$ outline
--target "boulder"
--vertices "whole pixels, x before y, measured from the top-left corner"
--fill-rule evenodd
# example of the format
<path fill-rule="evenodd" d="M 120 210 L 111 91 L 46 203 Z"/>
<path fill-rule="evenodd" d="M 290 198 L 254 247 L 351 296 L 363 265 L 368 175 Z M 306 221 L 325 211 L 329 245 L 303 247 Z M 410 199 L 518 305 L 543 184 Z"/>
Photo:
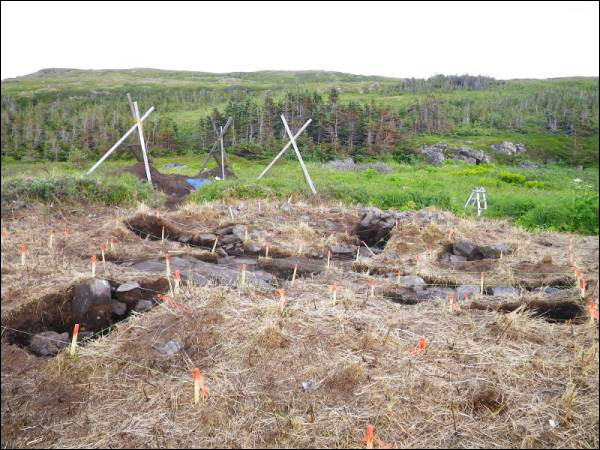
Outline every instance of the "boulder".
<path fill-rule="evenodd" d="M 111 310 L 114 315 L 119 316 L 123 316 L 126 314 L 127 310 L 127 304 L 116 300 L 112 300 L 114 301 L 111 304 Z"/>
<path fill-rule="evenodd" d="M 353 247 L 345 245 L 334 245 L 329 247 L 330 250 L 333 255 L 349 257 L 352 257 L 356 252 L 355 247 Z"/>
<path fill-rule="evenodd" d="M 400 286 L 408 287 L 412 287 L 417 291 L 422 291 L 425 286 L 425 280 L 417 276 L 412 275 L 408 276 L 403 276 L 399 277 L 398 281 Z"/>
<path fill-rule="evenodd" d="M 506 141 L 501 144 L 492 144 L 491 147 L 495 152 L 502 154 L 509 155 L 509 156 L 519 154 L 525 152 L 525 146 L 522 144 L 514 144 L 508 141 Z"/>
<path fill-rule="evenodd" d="M 478 247 L 474 244 L 468 241 L 462 240 L 457 240 L 453 245 L 453 254 L 464 257 L 468 260 L 472 260 L 477 259 L 478 254 Z"/>
<path fill-rule="evenodd" d="M 535 170 L 539 169 L 541 167 L 540 164 L 527 160 L 525 161 L 523 161 L 518 164 L 518 167 L 523 168 L 521 169 Z"/>
<path fill-rule="evenodd" d="M 253 254 L 259 254 L 262 250 L 262 246 L 255 242 L 249 241 L 251 242 L 246 242 L 244 245 L 244 250 L 246 253 Z"/>
<path fill-rule="evenodd" d="M 135 313 L 136 312 L 141 313 L 148 311 L 153 307 L 154 303 L 153 301 L 144 299 L 140 299 L 136 304 L 134 308 Z"/>
<path fill-rule="evenodd" d="M 492 245 L 478 246 L 478 250 L 481 255 L 485 258 L 490 259 L 499 259 L 501 255 L 506 255 L 510 253 L 512 249 L 508 245 L 504 244 L 494 244 Z"/>
<path fill-rule="evenodd" d="M 376 247 L 383 248 L 390 234 L 395 225 L 396 219 L 396 215 L 393 213 L 386 213 L 376 208 L 372 208 L 363 210 L 363 216 L 356 228 L 355 231 L 359 238 L 361 240 L 371 247 Z"/>
<path fill-rule="evenodd" d="M 46 331 L 34 335 L 31 340 L 29 346 L 30 350 L 35 354 L 39 356 L 53 356 L 69 345 L 69 335 L 67 332 L 59 334 L 59 333 L 52 331 Z"/>
<path fill-rule="evenodd" d="M 192 244 L 196 246 L 200 246 L 211 247 L 213 246 L 217 236 L 216 234 L 208 233 L 199 233 L 192 238 Z"/>
<path fill-rule="evenodd" d="M 116 300 L 125 304 L 126 306 L 133 307 L 141 297 L 142 294 L 141 287 L 137 282 L 130 281 L 120 285 L 116 290 L 115 295 Z"/>
<path fill-rule="evenodd" d="M 246 238 L 247 230 L 246 226 L 242 225 L 235 225 L 232 230 L 232 234 L 236 236 L 240 241 L 244 241 Z"/>
<path fill-rule="evenodd" d="M 417 291 L 417 295 L 420 300 L 436 300 L 438 299 L 447 300 L 449 294 L 456 294 L 456 290 L 451 288 L 433 287 L 429 287 L 421 291 Z"/>
<path fill-rule="evenodd" d="M 94 279 L 88 282 L 74 286 L 73 297 L 71 304 L 73 319 L 75 323 L 79 323 L 82 327 L 93 330 L 97 330 L 111 324 L 112 320 L 111 318 L 112 312 L 111 304 L 112 300 L 111 291 L 111 287 L 108 281 L 101 279 Z"/>
<path fill-rule="evenodd" d="M 510 287 L 506 287 L 498 286 L 500 287 L 496 287 L 492 288 L 492 292 L 493 296 L 502 297 L 518 297 L 520 294 L 520 290 L 516 288 Z"/>
<path fill-rule="evenodd" d="M 178 340 L 168 340 L 164 345 L 160 346 L 153 346 L 157 351 L 167 357 L 171 357 L 183 349 L 183 344 Z"/>
<path fill-rule="evenodd" d="M 446 159 L 443 150 L 436 146 L 423 146 L 421 149 L 421 153 L 424 157 L 430 164 L 438 166 L 442 164 Z"/>

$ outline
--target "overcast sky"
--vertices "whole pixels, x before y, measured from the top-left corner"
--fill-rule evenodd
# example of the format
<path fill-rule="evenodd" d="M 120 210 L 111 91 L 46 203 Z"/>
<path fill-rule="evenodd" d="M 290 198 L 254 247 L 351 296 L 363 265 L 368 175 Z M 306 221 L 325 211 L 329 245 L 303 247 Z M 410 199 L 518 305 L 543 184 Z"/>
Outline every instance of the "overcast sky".
<path fill-rule="evenodd" d="M 215 72 L 271 70 L 326 70 L 403 77 L 426 77 L 436 74 L 482 74 L 502 78 L 540 78 L 570 76 L 599 76 L 599 2 L 484 2 L 430 3 L 386 2 L 278 3 L 138 2 L 1 2 L 1 79 L 28 74 L 43 68 L 109 69 L 142 67 Z"/>

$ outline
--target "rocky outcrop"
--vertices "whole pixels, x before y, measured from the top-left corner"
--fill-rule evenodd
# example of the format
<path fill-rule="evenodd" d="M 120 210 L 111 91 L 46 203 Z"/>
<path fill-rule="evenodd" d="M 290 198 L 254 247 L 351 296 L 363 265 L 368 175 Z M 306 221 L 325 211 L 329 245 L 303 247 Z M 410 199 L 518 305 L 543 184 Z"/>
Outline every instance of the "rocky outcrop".
<path fill-rule="evenodd" d="M 112 324 L 112 304 L 112 295 L 111 286 L 108 281 L 101 279 L 92 279 L 91 281 L 75 286 L 73 292 L 73 298 L 71 304 L 73 318 L 75 322 L 81 324 L 82 328 L 93 329 L 98 329 Z"/>
<path fill-rule="evenodd" d="M 520 143 L 516 144 L 506 141 L 500 144 L 492 144 L 491 147 L 496 153 L 498 153 L 510 156 L 520 154 L 526 151 L 525 145 Z"/>
<path fill-rule="evenodd" d="M 511 251 L 510 245 L 502 244 L 480 245 L 464 240 L 457 240 L 452 247 L 452 254 L 456 256 L 462 257 L 469 261 L 472 261 L 486 259 L 498 259 L 502 255 L 508 255 Z"/>
<path fill-rule="evenodd" d="M 429 146 L 426 145 L 421 148 L 421 153 L 430 164 L 437 165 L 441 165 L 446 160 L 461 160 L 471 165 L 486 164 L 491 161 L 489 156 L 484 152 L 480 150 L 476 150 L 469 147 L 463 146 L 454 147 L 443 143 L 439 143 Z"/>
<path fill-rule="evenodd" d="M 34 335 L 31 340 L 29 346 L 30 350 L 35 354 L 39 356 L 53 356 L 69 345 L 69 333 L 59 333 L 52 331 L 46 331 Z"/>
<path fill-rule="evenodd" d="M 362 210 L 363 215 L 355 231 L 361 241 L 364 241 L 368 246 L 383 248 L 391 232 L 395 225 L 397 216 L 391 212 L 384 212 L 376 208 L 370 208 Z"/>

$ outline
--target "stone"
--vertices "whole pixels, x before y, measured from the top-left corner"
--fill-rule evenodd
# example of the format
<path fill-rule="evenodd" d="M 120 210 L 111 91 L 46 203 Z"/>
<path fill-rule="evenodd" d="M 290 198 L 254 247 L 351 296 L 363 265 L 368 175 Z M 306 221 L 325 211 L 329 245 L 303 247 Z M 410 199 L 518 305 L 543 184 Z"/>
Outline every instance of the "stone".
<path fill-rule="evenodd" d="M 491 147 L 495 152 L 507 155 L 514 155 L 522 153 L 526 150 L 524 144 L 516 144 L 516 145 L 508 141 L 506 141 L 501 144 L 492 144 Z"/>
<path fill-rule="evenodd" d="M 94 279 L 89 282 L 77 285 L 74 287 L 71 305 L 73 318 L 75 322 L 88 329 L 97 330 L 106 326 L 112 322 L 112 312 L 111 308 L 112 296 L 111 287 L 108 281 L 101 279 Z"/>
<path fill-rule="evenodd" d="M 417 295 L 420 300 L 434 300 L 438 299 L 447 300 L 449 294 L 456 294 L 456 290 L 451 288 L 433 287 L 427 287 L 429 288 L 417 292 Z"/>
<path fill-rule="evenodd" d="M 219 242 L 221 245 L 225 246 L 229 244 L 237 244 L 241 242 L 243 240 L 234 234 L 227 234 L 225 235 L 220 237 Z"/>
<path fill-rule="evenodd" d="M 334 245 L 329 248 L 332 254 L 336 255 L 345 256 L 351 256 L 355 254 L 356 252 L 355 247 L 353 247 L 345 245 Z"/>
<path fill-rule="evenodd" d="M 502 254 L 507 255 L 511 253 L 511 249 L 508 245 L 504 244 L 492 244 L 494 245 L 479 246 L 478 249 L 479 253 L 485 258 L 490 259 L 499 259 Z"/>
<path fill-rule="evenodd" d="M 217 237 L 217 235 L 216 234 L 208 233 L 199 233 L 192 238 L 192 244 L 198 246 L 212 247 Z"/>
<path fill-rule="evenodd" d="M 136 312 L 141 313 L 148 311 L 153 307 L 154 303 L 153 301 L 144 299 L 140 299 L 136 304 L 134 308 L 135 313 Z"/>
<path fill-rule="evenodd" d="M 161 346 L 155 346 L 154 348 L 160 353 L 167 357 L 171 357 L 183 349 L 183 344 L 178 340 L 170 340 Z"/>
<path fill-rule="evenodd" d="M 472 298 L 480 294 L 481 290 L 479 285 L 460 285 L 456 290 L 457 300 L 464 300 L 468 297 Z"/>
<path fill-rule="evenodd" d="M 261 246 L 255 242 L 249 241 L 251 242 L 246 242 L 244 245 L 244 249 L 246 253 L 255 254 L 259 254 L 262 250 L 262 246 Z"/>
<path fill-rule="evenodd" d="M 453 253 L 456 255 L 465 257 L 468 260 L 472 260 L 476 258 L 478 254 L 478 250 L 477 246 L 472 243 L 468 241 L 462 240 L 457 240 L 453 245 Z"/>
<path fill-rule="evenodd" d="M 246 237 L 247 231 L 247 230 L 246 226 L 242 225 L 235 225 L 232 230 L 232 234 L 236 236 L 240 241 L 244 241 Z"/>
<path fill-rule="evenodd" d="M 540 164 L 527 160 L 519 163 L 518 166 L 519 167 L 523 169 L 534 170 L 540 169 Z"/>
<path fill-rule="evenodd" d="M 140 283 L 129 281 L 118 286 L 114 295 L 115 295 L 116 300 L 125 304 L 126 306 L 133 307 L 141 297 L 142 293 Z"/>
<path fill-rule="evenodd" d="M 442 150 L 434 146 L 423 146 L 421 149 L 421 153 L 424 157 L 430 164 L 438 166 L 442 164 L 446 159 Z"/>
<path fill-rule="evenodd" d="M 113 300 L 111 304 L 111 310 L 114 315 L 121 316 L 125 315 L 127 311 L 127 304 L 116 300 Z"/>
<path fill-rule="evenodd" d="M 417 291 L 422 291 L 425 286 L 425 280 L 418 276 L 411 275 L 409 276 L 402 276 L 397 279 L 399 282 L 398 284 L 401 286 L 414 288 Z"/>
<path fill-rule="evenodd" d="M 552 295 L 557 294 L 561 292 L 561 289 L 560 289 L 553 287 L 542 287 L 544 288 L 540 288 L 536 291 L 539 293 L 547 295 Z"/>
<path fill-rule="evenodd" d="M 60 352 L 60 350 L 68 346 L 69 344 L 69 333 L 65 332 L 60 334 L 53 331 L 47 331 L 38 333 L 33 336 L 30 342 L 29 347 L 33 353 L 39 356 L 53 356 Z"/>
<path fill-rule="evenodd" d="M 520 294 L 520 290 L 516 288 L 510 287 L 506 287 L 498 286 L 500 287 L 496 287 L 492 288 L 492 292 L 493 296 L 502 297 L 518 297 Z"/>

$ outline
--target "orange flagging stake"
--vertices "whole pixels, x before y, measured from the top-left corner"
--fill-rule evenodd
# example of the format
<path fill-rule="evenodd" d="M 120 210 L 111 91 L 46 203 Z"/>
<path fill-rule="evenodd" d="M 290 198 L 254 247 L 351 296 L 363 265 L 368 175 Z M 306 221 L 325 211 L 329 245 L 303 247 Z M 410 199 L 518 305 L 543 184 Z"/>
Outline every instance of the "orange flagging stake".
<path fill-rule="evenodd" d="M 585 297 L 586 291 L 586 280 L 582 278 L 579 278 L 579 287 L 581 294 L 581 298 Z"/>
<path fill-rule="evenodd" d="M 448 296 L 448 301 L 449 311 L 458 311 L 460 310 L 460 306 L 458 304 L 455 300 L 455 294 L 453 293 L 449 293 Z"/>
<path fill-rule="evenodd" d="M 375 293 L 375 280 L 371 278 L 370 280 L 369 278 L 370 293 L 370 297 L 373 298 Z"/>
<path fill-rule="evenodd" d="M 78 336 L 80 326 L 78 323 L 74 325 L 70 354 L 71 357 L 74 357 L 76 353 L 77 344 Z"/>
<path fill-rule="evenodd" d="M 2 229 L 0 236 L 1 236 L 1 240 L 4 241 L 6 239 L 7 235 L 7 233 L 3 230 Z"/>
<path fill-rule="evenodd" d="M 412 356 L 416 356 L 416 355 L 421 353 L 426 349 L 427 345 L 425 338 L 421 337 L 418 341 L 414 349 L 411 354 Z"/>
<path fill-rule="evenodd" d="M 332 292 L 332 301 L 335 303 L 337 299 L 337 283 L 334 281 L 330 288 Z"/>
<path fill-rule="evenodd" d="M 28 246 L 25 244 L 21 244 L 20 248 L 21 258 L 21 266 L 25 266 L 26 262 L 26 254 L 28 251 Z"/>
<path fill-rule="evenodd" d="M 599 319 L 599 312 L 596 303 L 592 301 L 588 301 L 588 310 L 590 317 L 591 320 L 595 320 L 598 321 Z"/>
<path fill-rule="evenodd" d="M 398 447 L 393 443 L 385 443 L 380 440 L 376 437 L 375 437 L 373 424 L 368 424 L 365 429 L 363 437 L 361 442 L 365 443 L 367 449 L 373 449 L 375 444 L 379 449 L 394 449 Z"/>
<path fill-rule="evenodd" d="M 166 270 L 166 274 L 167 278 L 170 278 L 171 274 L 171 269 L 170 264 L 171 256 L 167 254 L 165 257 Z"/>
<path fill-rule="evenodd" d="M 208 391 L 204 383 L 204 380 L 199 368 L 195 368 L 193 372 L 194 390 L 194 400 L 196 405 L 202 400 L 204 401 L 207 395 Z"/>
<path fill-rule="evenodd" d="M 102 262 L 103 266 L 103 270 L 106 271 L 106 267 L 105 252 L 106 248 L 104 244 L 101 244 L 100 247 Z"/>
<path fill-rule="evenodd" d="M 242 287 L 245 285 L 246 277 L 246 270 L 247 266 L 246 264 L 242 264 L 241 279 L 241 285 Z"/>
<path fill-rule="evenodd" d="M 91 269 L 92 277 L 95 277 L 96 273 L 96 261 L 97 259 L 95 255 L 92 255 L 90 259 L 91 261 Z"/>
<path fill-rule="evenodd" d="M 279 305 L 280 313 L 283 313 L 285 307 L 286 301 L 285 294 L 285 290 L 283 289 L 279 289 L 276 291 L 278 291 L 280 298 L 280 303 Z"/>
<path fill-rule="evenodd" d="M 179 270 L 178 270 L 174 272 L 174 277 L 173 275 L 174 281 L 174 292 L 176 295 L 179 291 L 181 279 L 181 274 Z"/>

